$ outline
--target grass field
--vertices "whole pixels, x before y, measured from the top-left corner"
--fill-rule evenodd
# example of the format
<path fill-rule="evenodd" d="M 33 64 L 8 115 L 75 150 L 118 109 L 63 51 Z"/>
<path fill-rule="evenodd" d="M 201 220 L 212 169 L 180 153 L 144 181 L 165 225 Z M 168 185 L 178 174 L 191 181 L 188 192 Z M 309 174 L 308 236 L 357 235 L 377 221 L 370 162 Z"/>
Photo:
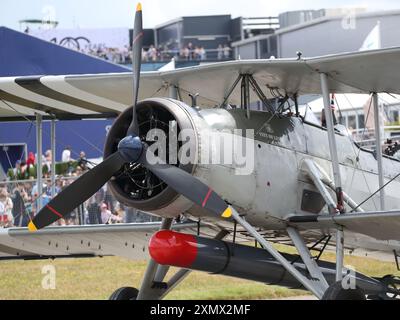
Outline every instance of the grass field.
<path fill-rule="evenodd" d="M 77 259 L 34 261 L 5 261 L 0 263 L 0 299 L 107 299 L 114 290 L 123 286 L 130 286 L 139 287 L 147 263 L 131 261 L 116 257 L 105 257 L 103 258 Z M 172 292 L 168 295 L 166 299 L 270 299 L 309 294 L 300 290 L 291 290 L 275 286 L 269 286 L 254 282 L 221 276 L 210 275 L 198 272 L 194 272 L 186 279 Z M 346 264 L 352 265 L 359 271 L 370 275 L 379 276 L 397 273 L 394 263 L 385 262 L 364 258 L 351 256 L 346 258 Z M 55 266 L 56 274 L 56 290 L 43 290 L 41 283 L 44 276 L 41 269 L 48 264 Z M 325 253 L 323 259 L 332 261 L 335 256 L 331 253 Z M 293 250 L 284 248 L 284 252 Z"/>

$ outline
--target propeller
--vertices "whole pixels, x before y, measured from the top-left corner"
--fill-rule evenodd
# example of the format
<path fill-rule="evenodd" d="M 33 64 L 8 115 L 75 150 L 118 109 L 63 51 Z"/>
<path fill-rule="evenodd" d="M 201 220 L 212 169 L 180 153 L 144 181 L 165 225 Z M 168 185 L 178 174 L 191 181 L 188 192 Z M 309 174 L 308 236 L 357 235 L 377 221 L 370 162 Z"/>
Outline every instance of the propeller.
<path fill-rule="evenodd" d="M 116 152 L 108 157 L 101 163 L 81 176 L 62 191 L 45 206 L 40 211 L 27 226 L 31 232 L 43 228 L 64 217 L 92 196 L 127 163 L 140 163 L 176 191 L 195 203 L 219 216 L 226 218 L 232 217 L 232 210 L 221 197 L 205 184 L 182 169 L 163 162 L 153 154 L 150 154 L 157 164 L 151 164 L 146 157 L 149 153 L 147 145 L 139 139 L 139 129 L 136 111 L 138 96 L 140 73 L 143 31 L 142 24 L 142 11 L 141 4 L 138 4 L 135 17 L 135 26 L 132 46 L 133 72 L 133 96 L 132 121 L 128 129 L 126 137 L 120 141 Z"/>

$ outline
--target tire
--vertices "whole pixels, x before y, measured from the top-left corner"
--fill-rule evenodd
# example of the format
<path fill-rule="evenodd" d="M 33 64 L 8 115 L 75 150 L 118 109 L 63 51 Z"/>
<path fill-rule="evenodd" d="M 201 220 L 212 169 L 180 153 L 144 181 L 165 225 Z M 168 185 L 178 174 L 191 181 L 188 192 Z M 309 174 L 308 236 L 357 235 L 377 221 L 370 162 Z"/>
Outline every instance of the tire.
<path fill-rule="evenodd" d="M 364 291 L 356 286 L 356 289 L 347 289 L 347 290 L 342 287 L 342 283 L 339 281 L 330 286 L 323 295 L 322 300 L 366 300 L 366 296 Z"/>
<path fill-rule="evenodd" d="M 113 292 L 109 299 L 110 300 L 136 300 L 139 292 L 138 289 L 130 287 L 122 287 Z"/>

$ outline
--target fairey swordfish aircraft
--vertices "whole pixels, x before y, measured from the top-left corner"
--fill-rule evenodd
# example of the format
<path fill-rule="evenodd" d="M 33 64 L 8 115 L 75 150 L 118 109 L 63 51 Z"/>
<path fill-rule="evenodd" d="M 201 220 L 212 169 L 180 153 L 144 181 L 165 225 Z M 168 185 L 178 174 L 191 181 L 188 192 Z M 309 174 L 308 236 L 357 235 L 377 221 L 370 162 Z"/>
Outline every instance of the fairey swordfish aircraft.
<path fill-rule="evenodd" d="M 376 94 L 383 92 L 400 94 L 400 49 L 396 48 L 307 59 L 240 60 L 160 72 L 140 73 L 142 42 L 142 13 L 140 4 L 136 12 L 133 42 L 133 73 L 92 75 L 24 77 L 0 79 L 1 98 L 16 107 L 33 107 L 53 114 L 58 104 L 32 103 L 40 96 L 64 103 L 85 102 L 87 107 L 107 109 L 107 105 L 124 106 L 108 134 L 105 146 L 104 161 L 80 177 L 51 200 L 31 221 L 28 228 L 11 228 L 0 231 L 0 259 L 21 259 L 117 255 L 132 259 L 150 259 L 140 289 L 126 287 L 117 289 L 110 299 L 162 299 L 193 270 L 198 270 L 293 288 L 305 288 L 321 299 L 395 299 L 399 294 L 397 277 L 389 275 L 380 279 L 344 268 L 344 250 L 362 250 L 393 254 L 396 259 L 400 248 L 400 161 L 380 153 L 380 147 L 375 152 L 361 148 L 332 121 L 329 93 L 371 93 L 376 104 Z M 117 200 L 126 205 L 162 217 L 162 223 L 56 227 L 50 225 L 73 210 L 92 196 L 107 182 Z M 254 167 L 243 174 L 243 167 L 237 163 L 211 163 L 196 161 L 207 146 L 210 131 L 214 140 L 220 136 L 227 135 L 243 138 L 239 144 L 251 145 L 245 159 L 253 158 Z M 298 112 L 298 96 L 318 93 L 323 94 L 327 128 L 306 121 Z M 162 134 L 153 140 L 148 133 L 156 128 L 171 141 L 171 131 L 178 135 L 185 131 L 193 132 L 191 139 L 166 144 L 165 150 L 154 148 Z M 336 248 L 336 263 L 320 260 L 324 248 Z M 298 254 L 286 254 L 277 250 L 273 243 L 291 244 L 297 249 Z M 260 100 L 268 111 L 252 111 L 249 105 Z M 187 147 L 173 163 L 171 149 Z M 201 93 L 188 104 L 184 92 Z M 171 265 L 180 268 L 174 275 L 166 277 Z M 224 148 L 220 145 L 212 149 L 211 156 Z M 241 243 L 255 240 L 255 247 Z M 182 155 L 189 157 L 190 161 L 182 161 Z M 169 97 L 160 97 L 166 90 Z M 277 97 L 275 106 L 270 102 Z M 250 137 L 244 132 L 254 132 Z"/>

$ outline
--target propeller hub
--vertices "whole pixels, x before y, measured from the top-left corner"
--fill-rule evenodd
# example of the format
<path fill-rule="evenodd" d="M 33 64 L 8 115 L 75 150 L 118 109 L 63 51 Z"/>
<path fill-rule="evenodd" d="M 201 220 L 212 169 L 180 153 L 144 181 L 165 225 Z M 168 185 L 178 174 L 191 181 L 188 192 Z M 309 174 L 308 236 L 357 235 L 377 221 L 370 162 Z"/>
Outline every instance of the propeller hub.
<path fill-rule="evenodd" d="M 126 162 L 136 162 L 140 157 L 143 151 L 143 145 L 139 137 L 137 136 L 132 136 L 132 135 L 126 137 L 119 142 L 118 146 L 118 150 Z"/>

